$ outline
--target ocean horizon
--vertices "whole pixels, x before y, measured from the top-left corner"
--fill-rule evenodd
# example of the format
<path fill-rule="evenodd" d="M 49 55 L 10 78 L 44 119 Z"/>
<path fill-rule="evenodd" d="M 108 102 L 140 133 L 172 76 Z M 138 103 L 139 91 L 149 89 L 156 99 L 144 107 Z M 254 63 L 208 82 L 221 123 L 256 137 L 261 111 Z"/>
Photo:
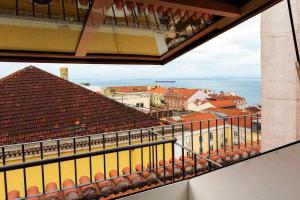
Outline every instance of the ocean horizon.
<path fill-rule="evenodd" d="M 92 86 L 99 86 L 103 88 L 110 86 L 129 86 L 134 85 L 132 86 L 143 85 L 160 85 L 166 87 L 181 87 L 188 88 L 211 89 L 218 93 L 222 91 L 227 92 L 233 92 L 247 99 L 248 105 L 253 105 L 261 103 L 261 78 L 199 78 L 184 78 L 186 79 L 180 78 L 176 79 L 172 78 L 167 78 L 165 79 L 131 79 L 109 80 L 98 80 L 94 79 L 92 80 L 78 79 L 72 81 L 78 84 L 84 83 L 88 83 Z M 161 82 L 157 83 L 156 81 L 177 81 L 175 82 Z"/>

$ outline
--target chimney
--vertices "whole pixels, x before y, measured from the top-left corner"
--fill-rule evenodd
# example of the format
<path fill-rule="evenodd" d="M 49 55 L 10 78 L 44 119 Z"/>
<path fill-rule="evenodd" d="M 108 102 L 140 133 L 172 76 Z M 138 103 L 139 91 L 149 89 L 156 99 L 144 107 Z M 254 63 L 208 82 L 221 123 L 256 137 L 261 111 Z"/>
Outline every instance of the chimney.
<path fill-rule="evenodd" d="M 66 80 L 68 80 L 68 68 L 66 67 L 61 67 L 60 70 L 60 77 Z"/>

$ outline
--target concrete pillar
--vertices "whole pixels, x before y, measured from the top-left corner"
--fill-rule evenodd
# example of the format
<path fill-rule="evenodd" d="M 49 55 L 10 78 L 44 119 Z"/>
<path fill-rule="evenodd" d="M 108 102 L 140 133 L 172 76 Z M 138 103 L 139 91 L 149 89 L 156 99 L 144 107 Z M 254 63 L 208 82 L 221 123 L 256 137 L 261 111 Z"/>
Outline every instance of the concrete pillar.
<path fill-rule="evenodd" d="M 262 14 L 261 29 L 262 53 L 261 57 L 262 73 L 262 150 L 265 151 L 294 141 L 300 138 L 300 89 L 299 76 L 295 65 L 296 59 L 288 10 L 287 1 L 285 0 L 284 1 L 268 10 Z M 300 46 L 300 0 L 291 0 L 294 18 L 294 22 L 297 33 L 298 42 Z"/>

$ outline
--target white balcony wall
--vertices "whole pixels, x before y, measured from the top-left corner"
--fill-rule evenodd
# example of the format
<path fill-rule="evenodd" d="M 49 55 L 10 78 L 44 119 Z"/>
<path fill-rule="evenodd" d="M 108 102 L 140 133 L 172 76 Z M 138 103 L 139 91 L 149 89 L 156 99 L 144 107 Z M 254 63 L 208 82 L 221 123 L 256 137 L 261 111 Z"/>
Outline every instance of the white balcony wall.
<path fill-rule="evenodd" d="M 300 158 L 299 154 L 300 150 L 300 143 L 254 158 L 248 160 L 198 177 L 187 180 L 134 195 L 122 198 L 124 200 L 151 200 L 155 199 L 160 200 L 220 200 L 273 200 L 299 200 L 300 194 L 299 185 L 300 187 L 300 175 L 299 171 L 300 167 Z"/>
<path fill-rule="evenodd" d="M 194 178 L 189 181 L 189 200 L 239 200 L 284 200 L 282 199 L 291 200 L 299 200 L 300 194 L 300 175 L 299 171 L 300 167 L 300 159 L 299 155 L 300 149 L 300 144 L 298 144 L 287 148 L 245 161 L 199 177 Z"/>

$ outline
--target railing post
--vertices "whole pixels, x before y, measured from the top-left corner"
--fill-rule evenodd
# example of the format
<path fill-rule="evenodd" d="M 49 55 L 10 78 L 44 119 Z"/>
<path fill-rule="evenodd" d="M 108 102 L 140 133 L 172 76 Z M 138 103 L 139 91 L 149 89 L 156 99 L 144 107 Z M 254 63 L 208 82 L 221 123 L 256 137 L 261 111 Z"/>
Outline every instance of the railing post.
<path fill-rule="evenodd" d="M 26 172 L 26 168 L 23 168 L 23 177 L 24 191 L 25 196 L 27 199 L 27 181 Z M 23 143 L 22 145 L 22 160 L 24 164 L 25 162 L 25 147 Z"/>
<path fill-rule="evenodd" d="M 7 182 L 7 175 L 5 170 L 4 172 L 4 183 L 5 195 L 5 199 L 9 198 L 8 197 L 8 193 Z M 5 148 L 3 145 L 2 150 L 2 156 L 3 166 L 7 165 L 6 164 Z"/>
<path fill-rule="evenodd" d="M 260 133 L 259 128 L 259 116 L 258 113 L 256 118 L 257 126 L 257 144 L 258 146 L 260 142 L 259 137 L 259 131 Z"/>
<path fill-rule="evenodd" d="M 60 184 L 62 184 L 61 175 L 61 163 L 59 160 L 58 165 L 58 169 L 59 175 L 58 173 L 59 177 L 59 189 L 61 190 L 62 189 L 62 185 Z M 57 140 L 57 154 L 59 158 L 61 156 L 60 149 L 60 140 Z"/>
<path fill-rule="evenodd" d="M 253 145 L 253 121 L 252 123 L 253 119 L 251 114 L 250 118 L 251 122 L 250 121 L 251 125 L 250 124 L 251 128 L 250 130 L 252 132 L 250 133 L 251 135 L 251 148 Z"/>
<path fill-rule="evenodd" d="M 74 172 L 75 184 L 77 187 L 78 183 L 77 170 L 77 159 L 74 159 Z M 76 139 L 74 136 L 73 141 L 73 152 L 75 156 L 76 154 Z"/>
<path fill-rule="evenodd" d="M 106 164 L 106 154 L 103 154 L 103 166 L 104 170 L 103 168 L 104 172 L 104 179 L 107 179 Z M 105 134 L 102 134 L 102 140 L 103 146 L 103 150 L 107 148 L 106 147 Z"/>
<path fill-rule="evenodd" d="M 225 154 L 227 149 L 226 148 L 226 123 L 225 125 L 226 121 L 227 120 L 223 119 L 223 144 L 224 152 Z"/>
<path fill-rule="evenodd" d="M 203 142 L 202 129 L 202 121 L 200 121 L 199 128 L 200 128 L 199 135 L 200 150 L 201 151 L 199 151 L 202 156 L 203 151 L 203 147 L 202 140 Z"/>
<path fill-rule="evenodd" d="M 175 162 L 174 164 L 175 160 L 174 162 L 175 158 L 175 142 L 172 142 L 172 181 L 175 182 Z"/>
<path fill-rule="evenodd" d="M 210 120 L 208 120 L 208 152 L 209 158 L 211 153 L 210 146 L 210 139 L 211 135 L 210 130 Z"/>
<path fill-rule="evenodd" d="M 115 152 L 117 153 L 117 174 L 118 178 L 120 176 L 119 172 L 120 174 L 119 163 L 119 152 Z M 116 138 L 116 147 L 119 147 L 119 136 L 117 132 L 115 136 Z"/>
<path fill-rule="evenodd" d="M 230 124 L 231 134 L 231 151 L 233 151 L 234 141 L 233 127 L 232 122 L 233 124 L 233 119 L 231 116 L 230 120 Z"/>
<path fill-rule="evenodd" d="M 219 152 L 218 141 L 218 135 L 219 137 L 218 130 L 218 119 L 216 119 L 216 152 L 218 156 Z"/>
<path fill-rule="evenodd" d="M 89 157 L 89 166 L 90 180 L 94 179 L 93 178 L 92 169 L 92 159 L 90 155 Z M 88 136 L 88 138 L 89 152 L 93 151 L 92 150 L 91 145 L 91 136 Z"/>
<path fill-rule="evenodd" d="M 42 163 L 41 168 L 42 182 L 42 190 L 44 194 L 45 192 L 45 185 L 44 170 L 44 166 Z M 43 150 L 43 142 L 40 142 L 40 157 L 42 161 L 44 159 Z"/>
<path fill-rule="evenodd" d="M 183 149 L 184 145 L 184 124 L 182 124 L 182 148 L 181 146 L 182 152 L 182 162 L 183 176 L 183 180 L 185 176 L 184 159 L 184 147 Z"/>
<path fill-rule="evenodd" d="M 141 148 L 141 157 L 142 171 L 144 170 L 144 161 L 143 152 L 143 148 Z M 140 139 L 141 145 L 143 142 L 143 133 L 141 128 L 140 130 Z"/>

